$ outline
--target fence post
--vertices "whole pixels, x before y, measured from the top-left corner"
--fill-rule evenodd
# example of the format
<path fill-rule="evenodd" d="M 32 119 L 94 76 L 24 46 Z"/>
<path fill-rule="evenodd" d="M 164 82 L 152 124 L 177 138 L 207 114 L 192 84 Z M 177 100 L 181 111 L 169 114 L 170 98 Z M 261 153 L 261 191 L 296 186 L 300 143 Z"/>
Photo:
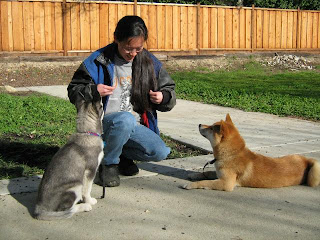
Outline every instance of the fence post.
<path fill-rule="evenodd" d="M 197 7 L 197 55 L 200 55 L 200 3 L 198 0 Z"/>
<path fill-rule="evenodd" d="M 62 34 L 63 34 L 62 38 L 63 42 L 63 56 L 67 56 L 67 29 L 66 16 L 67 12 L 66 5 L 66 0 L 63 0 L 62 7 L 62 15 L 63 13 L 62 20 L 63 30 Z"/>
<path fill-rule="evenodd" d="M 252 7 L 251 22 L 251 52 L 254 52 L 255 44 L 255 30 L 256 26 L 255 21 L 255 6 L 253 3 Z"/>
<path fill-rule="evenodd" d="M 134 0 L 134 15 L 138 16 L 137 15 L 137 0 Z"/>

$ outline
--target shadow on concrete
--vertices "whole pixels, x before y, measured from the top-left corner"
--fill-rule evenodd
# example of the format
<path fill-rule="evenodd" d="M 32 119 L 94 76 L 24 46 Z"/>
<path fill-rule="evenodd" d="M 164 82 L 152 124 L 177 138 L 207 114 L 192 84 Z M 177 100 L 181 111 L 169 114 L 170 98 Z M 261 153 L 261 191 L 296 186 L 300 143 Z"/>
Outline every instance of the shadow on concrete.
<path fill-rule="evenodd" d="M 33 216 L 33 214 L 36 202 L 37 196 L 38 187 L 42 178 L 39 176 L 31 176 L 33 177 L 14 178 L 16 179 L 7 180 L 9 181 L 7 187 L 8 194 L 9 194 L 19 203 L 27 208 L 30 215 Z"/>

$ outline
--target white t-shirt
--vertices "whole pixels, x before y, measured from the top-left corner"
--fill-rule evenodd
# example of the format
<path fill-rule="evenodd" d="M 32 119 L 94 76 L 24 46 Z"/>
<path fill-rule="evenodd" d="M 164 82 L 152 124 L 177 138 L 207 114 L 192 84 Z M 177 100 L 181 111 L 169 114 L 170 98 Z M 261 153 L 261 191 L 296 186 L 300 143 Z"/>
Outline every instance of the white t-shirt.
<path fill-rule="evenodd" d="M 115 55 L 114 61 L 115 61 L 113 81 L 113 86 L 116 86 L 115 90 L 114 90 L 112 95 L 110 95 L 105 113 L 106 114 L 110 113 L 123 111 L 132 112 L 132 106 L 130 102 L 132 83 L 132 62 L 128 62 L 121 58 Z"/>

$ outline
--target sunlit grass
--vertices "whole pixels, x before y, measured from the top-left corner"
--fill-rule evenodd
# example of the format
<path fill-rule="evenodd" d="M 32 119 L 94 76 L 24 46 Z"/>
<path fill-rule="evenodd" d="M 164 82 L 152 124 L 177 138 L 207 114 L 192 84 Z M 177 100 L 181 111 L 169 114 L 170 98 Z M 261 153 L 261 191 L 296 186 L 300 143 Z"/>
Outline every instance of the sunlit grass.
<path fill-rule="evenodd" d="M 247 111 L 263 112 L 283 116 L 289 116 L 300 117 L 311 120 L 320 120 L 320 73 L 317 71 L 303 71 L 297 72 L 281 71 L 273 72 L 254 62 L 250 62 L 244 66 L 244 69 L 228 71 L 217 71 L 204 73 L 194 70 L 195 71 L 174 72 L 172 76 L 177 86 L 176 90 L 178 98 L 206 103 L 213 104 L 241 109 Z"/>

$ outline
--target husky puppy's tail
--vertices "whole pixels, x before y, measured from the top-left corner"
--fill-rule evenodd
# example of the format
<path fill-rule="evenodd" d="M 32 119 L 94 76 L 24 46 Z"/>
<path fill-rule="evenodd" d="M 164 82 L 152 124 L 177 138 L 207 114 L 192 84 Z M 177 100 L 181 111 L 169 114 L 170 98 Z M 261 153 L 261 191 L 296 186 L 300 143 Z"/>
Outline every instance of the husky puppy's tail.
<path fill-rule="evenodd" d="M 315 187 L 319 185 L 320 183 L 320 164 L 317 160 L 313 159 L 309 159 L 308 158 L 309 162 L 310 169 L 308 173 L 307 184 L 312 187 Z"/>
<path fill-rule="evenodd" d="M 64 219 L 72 217 L 72 216 L 75 212 L 74 213 L 73 208 L 71 208 L 65 211 L 50 212 L 43 209 L 40 206 L 36 205 L 34 213 L 34 218 L 40 220 L 47 220 L 47 221 Z"/>

